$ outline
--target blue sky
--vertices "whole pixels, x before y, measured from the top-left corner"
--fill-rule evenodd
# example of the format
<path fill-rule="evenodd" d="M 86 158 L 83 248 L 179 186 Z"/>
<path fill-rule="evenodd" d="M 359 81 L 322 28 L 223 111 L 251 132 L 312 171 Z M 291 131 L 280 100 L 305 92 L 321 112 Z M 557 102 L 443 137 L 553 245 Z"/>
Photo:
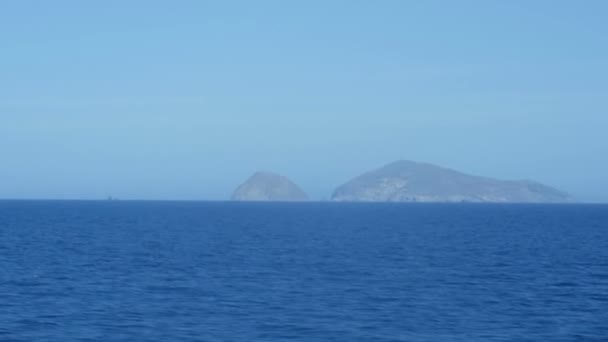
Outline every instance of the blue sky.
<path fill-rule="evenodd" d="M 608 201 L 608 20 L 608 1 L 251 1 L 56 1 L 1 1 L 0 10 L 0 198 L 102 198 L 110 195 L 127 199 L 223 199 L 254 170 L 265 169 L 288 175 L 315 198 L 327 198 L 335 187 L 362 172 L 398 159 L 425 161 L 475 174 L 508 179 L 532 179 L 550 184 L 589 201 Z"/>

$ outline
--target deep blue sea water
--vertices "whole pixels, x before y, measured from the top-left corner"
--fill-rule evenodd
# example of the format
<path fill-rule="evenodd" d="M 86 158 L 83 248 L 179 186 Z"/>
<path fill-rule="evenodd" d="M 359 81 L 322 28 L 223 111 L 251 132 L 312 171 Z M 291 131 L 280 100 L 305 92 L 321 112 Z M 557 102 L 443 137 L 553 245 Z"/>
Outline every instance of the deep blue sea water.
<path fill-rule="evenodd" d="M 507 205 L 355 204 L 319 203 L 302 204 L 203 202 L 71 202 L 1 201 L 0 206 L 0 341 L 497 341 L 608 341 L 608 205 Z"/>

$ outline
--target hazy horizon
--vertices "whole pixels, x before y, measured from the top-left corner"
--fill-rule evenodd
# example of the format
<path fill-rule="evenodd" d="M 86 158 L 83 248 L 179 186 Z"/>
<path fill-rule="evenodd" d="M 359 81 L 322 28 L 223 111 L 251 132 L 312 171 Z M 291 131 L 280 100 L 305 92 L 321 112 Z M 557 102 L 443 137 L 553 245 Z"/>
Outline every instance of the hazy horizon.
<path fill-rule="evenodd" d="M 165 2 L 145 1 L 84 3 L 74 1 L 34 2 L 0 2 L 0 37 L 4 45 L 0 66 L 0 199 L 101 199 L 111 196 L 121 199 L 227 200 L 234 189 L 255 171 L 268 170 L 285 175 L 302 187 L 314 199 L 327 199 L 336 187 L 360 174 L 400 159 L 431 163 L 470 174 L 508 180 L 531 179 L 567 192 L 583 202 L 608 202 L 608 140 L 605 132 L 608 125 L 608 22 L 604 19 L 608 2 L 587 0 L 584 5 L 565 1 L 457 2 L 354 2 L 350 1 L 286 3 L 277 1 L 207 3 L 195 1 Z"/>

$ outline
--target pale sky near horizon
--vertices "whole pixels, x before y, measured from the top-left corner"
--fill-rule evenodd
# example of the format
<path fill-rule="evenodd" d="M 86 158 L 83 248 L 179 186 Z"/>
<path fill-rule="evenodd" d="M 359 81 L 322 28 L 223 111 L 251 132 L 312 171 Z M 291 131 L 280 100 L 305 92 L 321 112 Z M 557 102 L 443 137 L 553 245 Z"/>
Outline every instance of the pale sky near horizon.
<path fill-rule="evenodd" d="M 270 170 L 289 176 L 315 199 L 327 199 L 335 187 L 361 173 L 399 159 L 423 161 L 469 173 L 504 179 L 533 179 L 564 190 L 585 201 L 608 201 L 608 1 L 293 1 L 24 1 L 0 1 L 0 198 L 96 199 L 111 196 L 127 199 L 227 199 L 234 188 L 256 170 Z"/>

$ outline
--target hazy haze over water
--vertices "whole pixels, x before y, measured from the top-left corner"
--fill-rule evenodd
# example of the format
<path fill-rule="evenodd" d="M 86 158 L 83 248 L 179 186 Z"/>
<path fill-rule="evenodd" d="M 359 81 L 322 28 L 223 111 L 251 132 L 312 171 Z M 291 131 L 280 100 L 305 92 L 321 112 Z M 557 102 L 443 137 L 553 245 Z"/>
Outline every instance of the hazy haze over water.
<path fill-rule="evenodd" d="M 569 192 L 581 200 L 608 201 L 608 173 L 606 128 L 608 124 L 608 23 L 605 18 L 608 8 L 606 1 L 527 1 L 401 2 L 306 1 L 298 4 L 275 1 L 206 3 L 195 1 L 165 2 L 131 1 L 78 2 L 74 1 L 32 2 L 1 2 L 0 7 L 0 40 L 4 43 L 0 59 L 0 198 L 103 198 L 107 196 L 146 199 L 225 199 L 253 170 L 271 170 L 289 176 L 314 198 L 327 198 L 336 186 L 363 172 L 402 158 L 442 165 L 473 174 L 508 179 L 531 178 Z"/>

